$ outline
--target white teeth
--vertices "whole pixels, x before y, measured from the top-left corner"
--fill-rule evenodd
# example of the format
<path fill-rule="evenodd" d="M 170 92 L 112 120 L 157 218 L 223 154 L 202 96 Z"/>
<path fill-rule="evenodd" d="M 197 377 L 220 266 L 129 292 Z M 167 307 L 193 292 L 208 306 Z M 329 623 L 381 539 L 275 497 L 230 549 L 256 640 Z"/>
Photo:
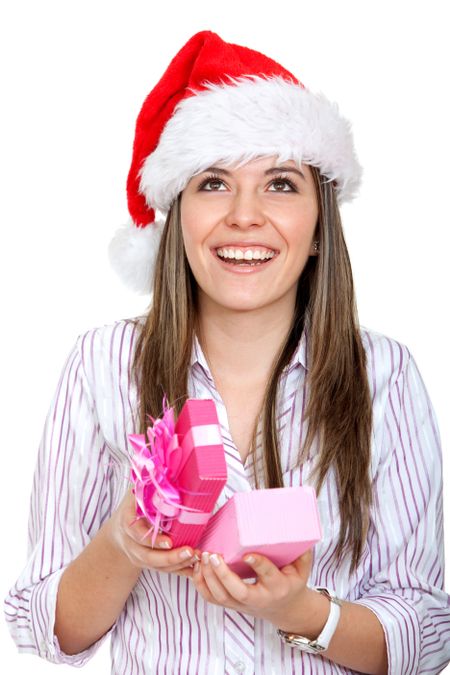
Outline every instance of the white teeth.
<path fill-rule="evenodd" d="M 274 251 L 249 250 L 243 251 L 241 249 L 225 248 L 220 248 L 216 250 L 219 257 L 240 260 L 252 261 L 253 260 L 267 260 L 274 257 L 275 253 Z"/>

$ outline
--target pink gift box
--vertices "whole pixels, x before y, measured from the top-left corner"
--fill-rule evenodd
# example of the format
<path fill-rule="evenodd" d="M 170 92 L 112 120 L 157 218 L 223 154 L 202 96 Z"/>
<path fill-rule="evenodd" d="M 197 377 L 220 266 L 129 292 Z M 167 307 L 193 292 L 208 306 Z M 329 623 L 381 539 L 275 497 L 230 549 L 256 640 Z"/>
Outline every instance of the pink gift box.
<path fill-rule="evenodd" d="M 242 561 L 242 557 L 251 552 L 259 553 L 267 557 L 280 568 L 290 563 L 321 539 L 322 535 L 314 487 L 308 486 L 256 490 L 234 494 L 210 519 L 198 546 L 203 551 L 220 554 L 231 569 L 243 578 L 254 577 L 256 572 Z"/>
<path fill-rule="evenodd" d="M 175 428 L 183 453 L 177 479 L 177 485 L 181 492 L 183 505 L 200 511 L 196 512 L 182 511 L 177 520 L 174 520 L 168 534 L 173 543 L 173 548 L 185 545 L 195 547 L 200 539 L 219 496 L 227 480 L 227 472 L 225 456 L 215 404 L 212 399 L 187 399 L 176 422 Z"/>

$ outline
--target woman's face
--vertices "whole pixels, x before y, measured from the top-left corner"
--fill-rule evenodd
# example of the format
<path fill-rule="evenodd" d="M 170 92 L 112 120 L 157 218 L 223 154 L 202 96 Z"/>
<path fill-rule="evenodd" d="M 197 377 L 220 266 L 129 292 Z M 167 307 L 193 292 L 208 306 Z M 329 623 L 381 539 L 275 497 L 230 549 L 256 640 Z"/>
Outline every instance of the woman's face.
<path fill-rule="evenodd" d="M 251 161 L 240 167 L 213 167 L 193 177 L 181 194 L 181 224 L 186 254 L 192 271 L 199 287 L 199 301 L 207 300 L 230 310 L 252 310 L 272 305 L 282 300 L 294 303 L 297 283 L 309 256 L 314 255 L 313 242 L 318 216 L 318 208 L 311 168 L 303 164 L 299 167 L 291 160 L 278 165 L 272 156 Z"/>

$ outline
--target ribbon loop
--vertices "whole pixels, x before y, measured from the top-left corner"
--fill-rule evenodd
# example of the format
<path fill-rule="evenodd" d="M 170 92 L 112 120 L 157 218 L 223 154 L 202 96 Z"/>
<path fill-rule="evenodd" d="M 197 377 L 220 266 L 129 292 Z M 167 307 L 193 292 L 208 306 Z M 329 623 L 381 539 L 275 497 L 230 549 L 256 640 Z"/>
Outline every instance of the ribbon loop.
<path fill-rule="evenodd" d="M 159 530 L 170 532 L 173 521 L 177 519 L 184 523 L 203 524 L 209 520 L 209 514 L 196 509 L 189 508 L 182 505 L 181 491 L 177 483 L 178 475 L 183 458 L 183 449 L 176 433 L 173 408 L 167 407 L 167 400 L 164 395 L 163 404 L 163 417 L 153 420 L 153 426 L 147 429 L 149 444 L 144 435 L 134 434 L 127 435 L 134 452 L 131 461 L 131 479 L 136 502 L 136 512 L 138 517 L 145 517 L 152 526 L 152 547 L 155 542 Z M 189 450 L 193 450 L 193 445 L 189 442 Z"/>

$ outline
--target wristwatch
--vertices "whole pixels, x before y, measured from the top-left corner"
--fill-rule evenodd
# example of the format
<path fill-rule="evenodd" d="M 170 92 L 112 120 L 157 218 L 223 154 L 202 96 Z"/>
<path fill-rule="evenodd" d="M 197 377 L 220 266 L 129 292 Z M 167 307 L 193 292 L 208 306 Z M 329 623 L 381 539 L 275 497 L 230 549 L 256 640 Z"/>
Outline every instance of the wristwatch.
<path fill-rule="evenodd" d="M 330 610 L 327 622 L 320 634 L 316 639 L 312 640 L 297 634 L 286 632 L 280 629 L 276 630 L 279 637 L 287 644 L 309 653 L 315 654 L 323 652 L 327 649 L 337 626 L 340 616 L 340 609 L 343 603 L 335 594 L 334 591 L 324 587 L 311 587 L 316 591 L 326 596 L 330 601 Z"/>

